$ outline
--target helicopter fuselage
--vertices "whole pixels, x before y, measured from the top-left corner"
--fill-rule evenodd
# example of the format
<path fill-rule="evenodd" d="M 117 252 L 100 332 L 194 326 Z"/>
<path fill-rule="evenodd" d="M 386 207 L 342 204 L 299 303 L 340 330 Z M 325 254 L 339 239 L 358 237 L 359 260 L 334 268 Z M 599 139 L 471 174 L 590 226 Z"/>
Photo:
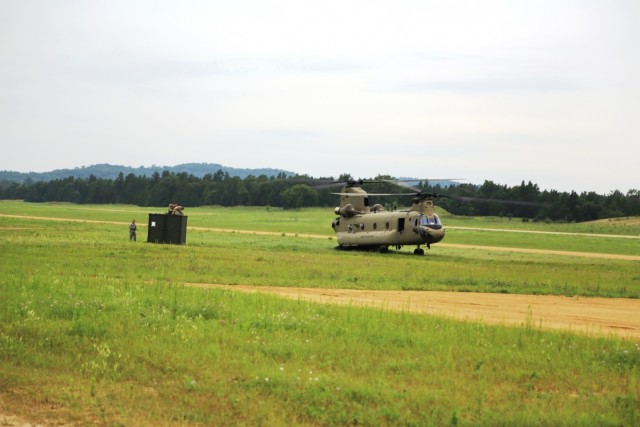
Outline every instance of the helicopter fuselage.
<path fill-rule="evenodd" d="M 386 251 L 390 246 L 394 246 L 398 249 L 405 245 L 416 245 L 415 254 L 424 254 L 419 245 L 426 245 L 427 247 L 442 240 L 445 234 L 445 230 L 434 210 L 433 201 L 429 198 L 414 198 L 411 210 L 387 211 L 379 204 L 369 206 L 369 194 L 360 188 L 353 186 L 345 186 L 340 194 L 341 198 L 340 206 L 334 210 L 337 216 L 332 223 L 340 247 L 373 247 Z"/>
<path fill-rule="evenodd" d="M 372 247 L 386 247 L 393 246 L 400 247 L 406 245 L 425 245 L 429 246 L 442 240 L 446 232 L 435 213 L 430 216 L 416 211 L 382 211 L 354 215 L 349 217 L 340 216 L 331 223 L 336 234 L 339 245 L 349 247 L 357 246 Z"/>

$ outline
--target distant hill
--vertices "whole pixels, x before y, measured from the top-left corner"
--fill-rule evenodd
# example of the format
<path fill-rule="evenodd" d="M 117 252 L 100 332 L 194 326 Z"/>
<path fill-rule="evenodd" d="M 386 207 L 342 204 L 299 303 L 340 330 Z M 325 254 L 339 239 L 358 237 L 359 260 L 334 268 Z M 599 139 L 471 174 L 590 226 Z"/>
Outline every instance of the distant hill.
<path fill-rule="evenodd" d="M 234 168 L 212 163 L 188 163 L 174 166 L 165 166 L 135 167 L 106 164 L 99 164 L 68 169 L 59 169 L 48 172 L 30 172 L 0 171 L 0 182 L 13 182 L 22 183 L 28 180 L 35 181 L 48 181 L 70 177 L 87 179 L 92 175 L 98 178 L 107 179 L 116 179 L 121 172 L 125 176 L 132 174 L 140 176 L 150 176 L 157 172 L 161 174 L 164 171 L 179 173 L 185 172 L 200 178 L 209 173 L 213 174 L 220 170 L 232 176 L 244 178 L 250 175 L 257 176 L 263 175 L 274 176 L 284 172 L 287 176 L 296 174 L 292 172 L 273 168 L 257 169 Z"/>
<path fill-rule="evenodd" d="M 405 185 L 410 186 L 417 186 L 425 182 L 433 186 L 439 185 L 439 186 L 444 188 L 454 186 L 454 187 L 460 185 L 460 180 L 447 180 L 439 179 L 431 181 L 417 178 L 401 177 L 400 176 L 399 180 L 403 181 Z"/>

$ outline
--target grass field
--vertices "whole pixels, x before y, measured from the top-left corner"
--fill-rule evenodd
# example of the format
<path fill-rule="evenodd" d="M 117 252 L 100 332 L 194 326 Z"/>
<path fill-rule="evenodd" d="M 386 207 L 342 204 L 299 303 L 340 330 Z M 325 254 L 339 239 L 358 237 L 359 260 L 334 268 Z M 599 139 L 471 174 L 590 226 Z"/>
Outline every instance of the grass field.
<path fill-rule="evenodd" d="M 259 295 L 183 287 L 184 282 L 367 289 L 408 289 L 552 294 L 636 298 L 640 296 L 639 262 L 433 246 L 425 257 L 414 257 L 409 249 L 389 254 L 336 251 L 330 225 L 332 211 L 315 209 L 294 212 L 261 208 L 205 208 L 187 209 L 189 229 L 186 246 L 146 244 L 146 229 L 140 226 L 137 244 L 128 242 L 127 224 L 134 218 L 143 226 L 149 212 L 164 210 L 124 206 L 87 206 L 0 201 L 3 214 L 98 222 L 75 222 L 0 216 L 0 245 L 3 257 L 0 269 L 0 413 L 19 415 L 33 422 L 109 425 L 346 425 L 636 425 L 640 423 L 640 343 L 613 337 L 605 338 L 539 330 L 533 322 L 518 328 L 500 327 L 428 316 L 354 307 L 334 307 Z M 576 235 L 530 234 L 468 230 L 454 227 L 535 230 L 533 231 L 640 236 L 638 221 L 554 225 L 502 219 L 459 218 L 442 214 L 445 224 L 453 227 L 445 241 L 451 243 L 635 255 L 640 255 L 640 239 Z M 223 232 L 216 229 L 249 230 L 273 234 Z"/>

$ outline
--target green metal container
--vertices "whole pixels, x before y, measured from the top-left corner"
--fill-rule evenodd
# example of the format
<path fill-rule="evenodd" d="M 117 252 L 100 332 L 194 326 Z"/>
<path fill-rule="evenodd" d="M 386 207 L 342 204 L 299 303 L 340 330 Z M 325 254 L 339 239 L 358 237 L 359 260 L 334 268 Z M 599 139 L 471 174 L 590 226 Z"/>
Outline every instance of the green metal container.
<path fill-rule="evenodd" d="M 186 244 L 187 220 L 187 216 L 153 213 L 149 213 L 148 234 L 148 243 Z"/>

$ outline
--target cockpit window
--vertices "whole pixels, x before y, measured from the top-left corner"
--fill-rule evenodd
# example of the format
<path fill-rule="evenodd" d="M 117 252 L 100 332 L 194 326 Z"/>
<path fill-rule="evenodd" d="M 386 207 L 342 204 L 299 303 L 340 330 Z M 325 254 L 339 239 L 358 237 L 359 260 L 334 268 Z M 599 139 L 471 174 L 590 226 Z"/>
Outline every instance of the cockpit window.
<path fill-rule="evenodd" d="M 439 218 L 435 213 L 434 215 L 430 217 L 425 215 L 421 215 L 420 221 L 421 225 L 439 225 L 441 224 Z"/>

